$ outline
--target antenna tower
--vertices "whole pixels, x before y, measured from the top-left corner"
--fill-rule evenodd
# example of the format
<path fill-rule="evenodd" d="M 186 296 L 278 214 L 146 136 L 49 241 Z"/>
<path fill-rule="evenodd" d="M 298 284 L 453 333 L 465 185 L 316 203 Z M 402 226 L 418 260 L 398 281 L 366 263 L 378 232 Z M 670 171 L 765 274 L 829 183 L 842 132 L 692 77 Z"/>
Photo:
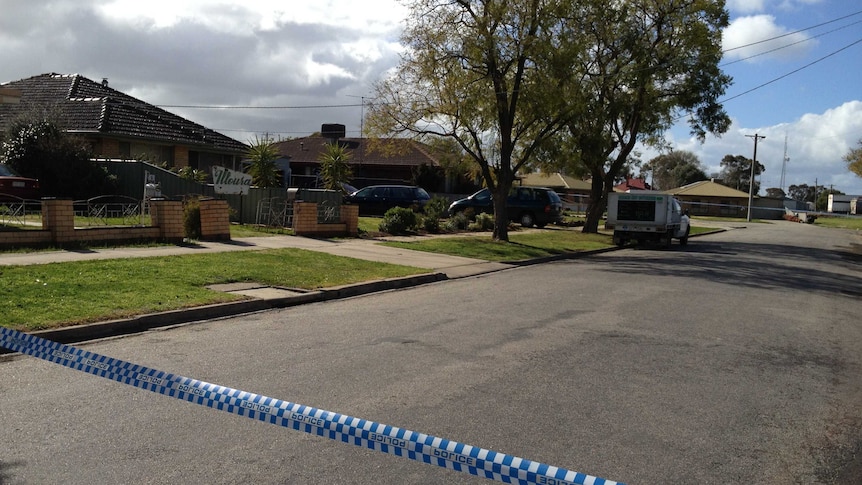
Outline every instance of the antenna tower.
<path fill-rule="evenodd" d="M 780 182 L 780 188 L 783 192 L 785 188 L 786 167 L 787 161 L 788 163 L 790 159 L 787 153 L 787 135 L 785 135 L 784 146 L 784 152 L 782 168 Z"/>

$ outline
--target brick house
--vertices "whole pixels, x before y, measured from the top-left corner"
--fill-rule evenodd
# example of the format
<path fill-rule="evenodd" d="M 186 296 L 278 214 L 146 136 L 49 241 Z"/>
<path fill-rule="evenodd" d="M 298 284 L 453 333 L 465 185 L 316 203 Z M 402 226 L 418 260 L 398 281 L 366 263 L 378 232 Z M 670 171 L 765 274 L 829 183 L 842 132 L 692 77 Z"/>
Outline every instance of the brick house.
<path fill-rule="evenodd" d="M 438 187 L 424 187 L 433 192 L 446 192 L 446 186 L 453 182 L 446 180 L 441 163 L 442 155 L 429 146 L 410 139 L 392 139 L 382 142 L 378 140 L 363 138 L 338 138 L 337 142 L 346 147 L 350 157 L 349 163 L 353 175 L 350 184 L 358 188 L 378 184 L 412 184 L 418 171 L 423 170 L 439 180 Z M 281 141 L 275 144 L 281 158 L 288 162 L 291 176 L 289 185 L 293 187 L 315 187 L 319 185 L 318 176 L 321 156 L 325 153 L 326 145 L 335 139 L 316 135 Z"/>
<path fill-rule="evenodd" d="M 77 74 L 69 75 L 50 73 L 0 84 L 0 91 L 7 93 L 0 98 L 0 132 L 4 132 L 9 121 L 22 114 L 43 109 L 55 116 L 67 132 L 83 137 L 89 144 L 95 157 L 106 159 L 146 159 L 158 165 L 166 161 L 169 166 L 198 168 L 209 173 L 212 166 L 217 165 L 236 168 L 249 147 L 243 143 L 109 87 L 107 80 L 96 82 Z"/>

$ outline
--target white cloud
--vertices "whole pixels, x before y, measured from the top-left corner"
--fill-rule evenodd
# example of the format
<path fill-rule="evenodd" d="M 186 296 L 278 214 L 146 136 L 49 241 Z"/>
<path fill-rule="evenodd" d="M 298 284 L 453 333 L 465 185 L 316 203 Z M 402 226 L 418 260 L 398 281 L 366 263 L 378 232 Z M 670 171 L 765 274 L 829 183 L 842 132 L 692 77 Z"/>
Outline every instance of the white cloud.
<path fill-rule="evenodd" d="M 753 157 L 754 142 L 750 136 L 758 135 L 767 137 L 758 141 L 757 160 L 767 168 L 761 179 L 761 192 L 780 185 L 786 138 L 789 162 L 785 165 L 785 191 L 789 185 L 814 184 L 830 186 L 845 193 L 862 195 L 862 179 L 847 170 L 843 157 L 852 148 L 858 147 L 862 134 L 862 100 L 853 100 L 819 114 L 807 114 L 792 122 L 757 128 L 740 127 L 735 120 L 730 130 L 721 137 L 709 136 L 703 145 L 694 138 L 676 139 L 670 134 L 667 138 L 674 150 L 685 150 L 695 153 L 703 164 L 707 166 L 707 174 L 721 172 L 720 161 L 726 155 L 742 155 L 749 159 Z M 645 149 L 642 159 L 646 162 L 658 154 L 653 150 Z"/>
<path fill-rule="evenodd" d="M 214 2 L 207 0 L 112 0 L 98 7 L 98 11 L 107 19 L 131 24 L 148 25 L 156 29 L 168 28 L 185 21 L 200 23 L 215 31 L 235 33 L 278 29 L 281 24 L 310 24 L 336 26 L 348 29 L 360 27 L 367 33 L 377 34 L 391 31 L 398 26 L 406 15 L 406 11 L 396 0 L 384 0 L 343 2 L 323 1 L 290 3 L 273 0 L 246 0 L 240 3 L 224 1 Z"/>
<path fill-rule="evenodd" d="M 804 33 L 800 32 L 789 34 L 789 30 L 777 24 L 774 17 L 770 15 L 758 15 L 736 18 L 723 32 L 723 48 L 728 59 L 747 59 L 751 62 L 758 62 L 770 59 L 796 59 L 807 53 L 816 42 Z"/>

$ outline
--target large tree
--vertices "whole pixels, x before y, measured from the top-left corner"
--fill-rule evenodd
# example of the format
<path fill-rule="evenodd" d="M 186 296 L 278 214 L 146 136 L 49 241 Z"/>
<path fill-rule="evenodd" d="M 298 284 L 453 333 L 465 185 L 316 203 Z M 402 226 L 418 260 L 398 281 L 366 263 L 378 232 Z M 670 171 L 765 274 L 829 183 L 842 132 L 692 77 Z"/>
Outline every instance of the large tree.
<path fill-rule="evenodd" d="M 571 77 L 561 36 L 563 28 L 559 10 L 570 2 L 554 0 L 414 0 L 407 2 L 410 12 L 401 38 L 406 50 L 396 71 L 376 86 L 376 99 L 370 107 L 367 125 L 373 133 L 444 137 L 454 140 L 480 168 L 485 184 L 493 191 L 495 218 L 493 238 L 508 241 L 506 198 L 518 170 L 526 165 L 539 145 L 563 127 L 570 114 L 567 92 Z"/>
<path fill-rule="evenodd" d="M 92 155 L 89 147 L 85 141 L 65 132 L 57 118 L 52 115 L 44 116 L 35 112 L 26 114 L 10 123 L 0 150 L 0 162 L 9 164 L 14 170 L 24 176 L 39 179 L 42 196 L 63 197 L 83 199 L 114 192 L 115 180 L 103 168 L 91 161 Z"/>
<path fill-rule="evenodd" d="M 720 164 L 722 168 L 720 175 L 723 181 L 724 185 L 747 193 L 751 189 L 750 185 L 752 164 L 752 160 L 740 155 L 727 155 L 722 158 Z M 757 181 L 757 175 L 760 175 L 765 170 L 765 166 L 758 162 L 755 167 L 755 179 L 753 189 L 755 195 L 759 193 L 761 183 Z"/>
<path fill-rule="evenodd" d="M 790 185 L 788 188 L 788 196 L 794 200 L 806 202 L 815 202 L 818 192 L 824 188 L 821 187 L 810 186 L 806 184 L 801 184 L 797 185 Z"/>
<path fill-rule="evenodd" d="M 592 196 L 585 231 L 595 233 L 606 203 L 606 194 L 629 160 L 637 141 L 653 142 L 682 115 L 687 118 L 693 133 L 702 140 L 707 132 L 723 133 L 731 122 L 718 101 L 731 79 L 719 70 L 721 29 L 729 23 L 723 0 L 618 0 L 413 0 L 402 40 L 407 50 L 394 75 L 377 85 L 377 98 L 370 111 L 369 124 L 377 133 L 430 134 L 453 138 L 475 160 L 493 193 L 496 218 L 494 238 L 508 240 L 505 199 L 517 171 L 532 164 L 565 168 L 568 173 L 583 173 L 592 177 Z"/>
<path fill-rule="evenodd" d="M 686 119 L 692 134 L 703 142 L 707 133 L 721 134 L 729 128 L 730 120 L 719 101 L 732 79 L 720 70 L 722 29 L 729 24 L 723 0 L 627 0 L 611 2 L 604 0 L 573 1 L 566 24 L 566 37 L 580 39 L 570 52 L 574 53 L 571 72 L 578 80 L 578 115 L 573 117 L 560 144 L 567 148 L 569 163 L 582 165 L 592 180 L 591 195 L 584 232 L 596 232 L 607 202 L 607 195 L 638 141 L 653 145 L 661 145 L 663 132 L 679 120 Z M 579 51 L 578 45 L 588 46 Z"/>
<path fill-rule="evenodd" d="M 705 169 L 702 163 L 694 153 L 688 151 L 680 150 L 657 156 L 649 161 L 641 170 L 642 175 L 650 174 L 653 188 L 661 190 L 667 190 L 707 179 Z"/>

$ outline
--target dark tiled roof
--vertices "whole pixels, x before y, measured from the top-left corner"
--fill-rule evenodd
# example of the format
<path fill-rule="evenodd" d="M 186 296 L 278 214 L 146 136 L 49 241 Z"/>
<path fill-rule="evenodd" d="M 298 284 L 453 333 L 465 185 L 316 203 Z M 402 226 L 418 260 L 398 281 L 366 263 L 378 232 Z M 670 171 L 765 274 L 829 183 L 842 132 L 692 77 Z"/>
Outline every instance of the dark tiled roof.
<path fill-rule="evenodd" d="M 242 153 L 248 150 L 246 145 L 231 138 L 118 91 L 79 75 L 65 75 L 50 73 L 2 84 L 0 86 L 20 90 L 21 94 L 20 104 L 0 104 L 0 131 L 7 121 L 18 114 L 36 106 L 55 110 L 65 128 L 68 132 L 114 137 L 130 138 L 147 141 L 185 145 L 225 152 Z"/>
<path fill-rule="evenodd" d="M 337 140 L 342 144 L 346 145 L 351 157 L 349 163 L 353 165 L 370 165 L 415 167 L 424 164 L 434 167 L 439 167 L 440 163 L 434 149 L 427 145 L 408 139 L 398 139 L 378 140 L 363 138 L 344 138 Z M 319 135 L 282 141 L 275 144 L 281 156 L 288 158 L 291 162 L 304 163 L 318 163 L 329 140 Z"/>

